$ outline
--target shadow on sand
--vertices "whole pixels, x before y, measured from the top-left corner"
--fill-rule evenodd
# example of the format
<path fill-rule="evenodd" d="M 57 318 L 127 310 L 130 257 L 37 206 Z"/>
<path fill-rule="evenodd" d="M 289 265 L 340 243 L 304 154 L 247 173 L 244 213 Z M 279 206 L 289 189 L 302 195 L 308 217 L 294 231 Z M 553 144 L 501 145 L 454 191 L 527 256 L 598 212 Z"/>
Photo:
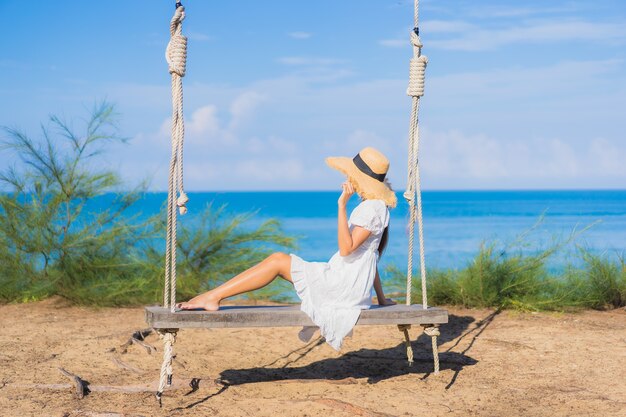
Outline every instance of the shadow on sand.
<path fill-rule="evenodd" d="M 422 334 L 411 343 L 415 354 L 413 366 L 407 364 L 405 344 L 401 342 L 394 347 L 380 350 L 372 349 L 364 349 L 348 352 L 338 358 L 325 359 L 298 367 L 292 365 L 303 359 L 316 347 L 324 343 L 323 338 L 318 338 L 303 346 L 263 366 L 245 369 L 229 369 L 222 372 L 218 380 L 222 387 L 218 392 L 184 407 L 188 409 L 224 392 L 228 387 L 252 383 L 297 380 L 303 381 L 307 380 L 348 381 L 359 379 L 366 379 L 368 383 L 374 384 L 380 381 L 408 374 L 419 375 L 422 380 L 427 378 L 433 372 L 433 361 L 430 337 Z M 438 340 L 439 345 L 454 341 L 451 346 L 439 352 L 440 370 L 453 370 L 454 374 L 445 389 L 451 389 L 464 367 L 479 363 L 467 354 L 477 339 L 500 312 L 496 311 L 476 323 L 474 317 L 449 315 L 449 323 L 440 328 L 441 334 Z M 452 351 L 462 343 L 467 345 L 461 352 Z"/>
<path fill-rule="evenodd" d="M 292 365 L 302 359 L 317 346 L 325 342 L 319 338 L 264 366 L 254 368 L 225 370 L 220 375 L 220 379 L 226 385 L 240 385 L 250 383 L 278 381 L 294 379 L 303 380 L 340 380 L 350 378 L 365 378 L 371 384 L 387 379 L 408 374 L 418 374 L 426 377 L 433 371 L 433 362 L 430 337 L 422 334 L 412 344 L 415 355 L 413 367 L 407 365 L 405 345 L 401 342 L 394 347 L 380 350 L 372 349 L 364 349 L 348 352 L 338 358 L 323 359 L 300 367 Z M 467 355 L 475 339 L 489 324 L 498 312 L 495 312 L 468 329 L 475 319 L 468 316 L 449 316 L 449 323 L 441 327 L 441 335 L 438 341 L 440 345 L 456 340 L 452 347 L 440 352 L 440 370 L 451 369 L 455 371 L 455 378 L 464 367 L 476 364 L 476 360 Z M 466 337 L 473 337 L 468 348 L 461 352 L 451 351 Z"/>

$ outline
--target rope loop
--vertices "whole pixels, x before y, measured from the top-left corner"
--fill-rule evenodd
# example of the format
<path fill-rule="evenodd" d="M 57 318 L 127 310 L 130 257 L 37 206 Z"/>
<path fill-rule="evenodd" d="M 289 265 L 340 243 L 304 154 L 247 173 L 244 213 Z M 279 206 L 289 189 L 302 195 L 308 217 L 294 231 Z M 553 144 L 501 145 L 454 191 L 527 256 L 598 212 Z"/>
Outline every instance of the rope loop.
<path fill-rule="evenodd" d="M 409 78 L 409 85 L 407 91 L 407 95 L 415 97 L 420 97 L 424 95 L 425 73 L 426 68 L 428 60 L 426 56 L 422 55 L 417 58 L 410 59 Z"/>
<path fill-rule="evenodd" d="M 438 327 L 433 325 L 423 325 L 425 334 L 432 337 L 436 337 L 440 336 L 440 332 Z"/>
<path fill-rule="evenodd" d="M 404 192 L 403 195 L 406 201 L 410 204 L 414 199 L 415 194 L 413 190 L 408 190 Z"/>

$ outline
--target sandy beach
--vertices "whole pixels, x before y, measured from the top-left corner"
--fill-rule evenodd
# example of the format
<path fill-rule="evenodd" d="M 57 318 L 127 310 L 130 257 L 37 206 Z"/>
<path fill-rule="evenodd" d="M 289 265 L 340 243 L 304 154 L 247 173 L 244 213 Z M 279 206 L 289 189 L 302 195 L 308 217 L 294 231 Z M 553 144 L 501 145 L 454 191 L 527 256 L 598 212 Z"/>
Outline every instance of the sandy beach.
<path fill-rule="evenodd" d="M 67 306 L 60 298 L 41 302 L 0 306 L 0 366 L 0 415 L 5 416 L 177 416 L 206 415 L 233 416 L 552 416 L 626 416 L 626 313 L 623 309 L 604 312 L 588 311 L 577 313 L 523 313 L 504 311 L 450 309 L 450 323 L 442 328 L 440 343 L 442 373 L 433 375 L 429 340 L 412 328 L 416 363 L 408 367 L 401 335 L 395 327 L 358 327 L 339 354 L 316 337 L 308 345 L 298 340 L 296 328 L 184 330 L 177 335 L 174 386 L 164 394 L 163 407 L 159 408 L 152 391 L 156 387 L 162 351 L 158 336 L 150 333 L 141 344 L 124 345 L 134 331 L 146 328 L 141 307 L 94 309 Z M 78 400 L 71 380 L 58 369 L 62 368 L 88 382 L 91 392 Z"/>

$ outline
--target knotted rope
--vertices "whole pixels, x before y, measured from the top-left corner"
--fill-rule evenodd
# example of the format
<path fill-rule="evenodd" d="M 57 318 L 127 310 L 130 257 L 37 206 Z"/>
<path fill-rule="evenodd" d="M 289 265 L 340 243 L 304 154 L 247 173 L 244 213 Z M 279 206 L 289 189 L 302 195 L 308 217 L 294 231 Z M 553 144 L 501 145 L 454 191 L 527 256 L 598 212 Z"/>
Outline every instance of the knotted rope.
<path fill-rule="evenodd" d="M 421 55 L 422 44 L 419 36 L 418 21 L 418 14 L 419 0 L 415 0 L 415 14 L 414 20 L 415 26 L 411 34 L 411 42 L 413 49 L 413 57 L 410 62 L 409 85 L 406 93 L 412 97 L 412 108 L 409 131 L 407 191 L 406 189 L 404 196 L 409 205 L 410 218 L 409 223 L 409 243 L 407 281 L 407 295 L 406 304 L 411 305 L 411 290 L 414 244 L 414 228 L 416 220 L 418 224 L 420 257 L 420 267 L 422 283 L 422 300 L 423 308 L 427 309 L 426 274 L 424 253 L 421 187 L 418 159 L 419 143 L 419 108 L 420 98 L 424 93 L 425 68 L 428 61 L 426 56 Z M 415 203 L 417 199 L 417 208 Z"/>
<path fill-rule="evenodd" d="M 418 225 L 418 232 L 422 297 L 422 305 L 424 309 L 428 309 L 428 303 L 426 281 L 425 252 L 424 245 L 421 188 L 421 183 L 418 158 L 419 144 L 419 110 L 420 98 L 424 95 L 425 71 L 428 61 L 427 57 L 421 54 L 422 44 L 419 34 L 419 0 L 414 0 L 414 28 L 409 36 L 413 51 L 413 57 L 410 61 L 409 72 L 409 82 L 406 94 L 412 97 L 412 107 L 409 130 L 408 151 L 408 171 L 407 188 L 404 194 L 404 198 L 408 202 L 410 215 L 409 224 L 408 262 L 406 290 L 406 304 L 411 305 L 412 278 L 415 226 L 416 220 Z M 437 349 L 437 337 L 439 333 L 437 326 L 426 325 L 425 333 L 431 336 L 436 375 L 439 371 L 439 361 Z M 405 331 L 405 338 L 408 338 L 408 331 Z"/>
<path fill-rule="evenodd" d="M 403 332 L 405 339 L 405 343 L 407 355 L 407 358 L 409 366 L 413 365 L 414 359 L 413 352 L 411 344 L 408 330 L 411 328 L 411 325 L 398 325 L 398 330 L 402 332 Z"/>
<path fill-rule="evenodd" d="M 157 330 L 164 343 L 164 358 L 161 369 L 160 376 L 159 385 L 156 396 L 161 405 L 161 400 L 162 394 L 166 386 L 170 386 L 172 382 L 173 368 L 172 370 L 173 352 L 173 347 L 176 337 L 176 330 L 170 329 L 163 330 Z"/>
<path fill-rule="evenodd" d="M 428 325 L 423 325 L 424 329 L 424 333 L 428 336 L 431 336 L 432 349 L 433 353 L 434 365 L 434 373 L 435 375 L 439 374 L 439 360 L 437 344 L 437 338 L 440 334 L 439 328 L 435 325 L 430 325 L 426 324 Z"/>
<path fill-rule="evenodd" d="M 187 211 L 186 204 L 189 199 L 184 191 L 183 182 L 183 154 L 184 132 L 183 99 L 183 91 L 182 78 L 186 72 L 187 38 L 182 35 L 182 23 L 185 17 L 185 11 L 181 3 L 177 1 L 175 13 L 170 22 L 170 40 L 167 46 L 165 55 L 171 77 L 172 107 L 171 154 L 168 184 L 166 247 L 164 297 L 164 306 L 174 312 L 176 301 L 176 286 L 177 282 L 176 267 L 177 237 L 177 207 L 183 216 Z M 166 384 L 171 385 L 172 373 L 173 345 L 175 341 L 176 329 L 159 330 L 164 343 L 164 355 L 161 370 L 159 386 L 156 396 L 160 404 L 162 394 Z"/>
<path fill-rule="evenodd" d="M 170 24 L 170 31 L 171 39 L 167 46 L 165 54 L 171 76 L 172 108 L 172 119 L 171 138 L 172 150 L 170 162 L 168 185 L 167 224 L 165 272 L 164 305 L 174 311 L 176 300 L 176 275 L 177 217 L 176 208 L 180 210 L 181 216 L 187 212 L 186 204 L 188 199 L 183 186 L 183 154 L 184 132 L 183 105 L 183 93 L 182 78 L 185 74 L 186 69 L 187 41 L 186 37 L 182 35 L 182 22 L 185 17 L 184 7 L 178 2 L 176 9 Z"/>

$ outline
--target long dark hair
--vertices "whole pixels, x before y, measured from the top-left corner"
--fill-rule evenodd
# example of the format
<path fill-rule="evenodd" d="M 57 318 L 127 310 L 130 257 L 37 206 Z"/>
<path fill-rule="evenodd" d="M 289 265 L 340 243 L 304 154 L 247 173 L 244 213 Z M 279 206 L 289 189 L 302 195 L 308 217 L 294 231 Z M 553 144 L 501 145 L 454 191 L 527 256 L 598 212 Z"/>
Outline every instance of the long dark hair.
<path fill-rule="evenodd" d="M 389 226 L 388 226 L 384 229 L 378 248 L 379 258 L 381 257 L 387 245 L 388 241 L 388 232 Z"/>
<path fill-rule="evenodd" d="M 383 253 L 386 248 L 388 241 L 389 229 L 388 231 L 389 227 L 388 225 L 384 230 L 380 240 L 378 248 L 379 258 L 381 257 Z M 385 178 L 384 182 L 388 188 L 392 191 L 394 191 L 393 190 L 389 181 Z"/>

